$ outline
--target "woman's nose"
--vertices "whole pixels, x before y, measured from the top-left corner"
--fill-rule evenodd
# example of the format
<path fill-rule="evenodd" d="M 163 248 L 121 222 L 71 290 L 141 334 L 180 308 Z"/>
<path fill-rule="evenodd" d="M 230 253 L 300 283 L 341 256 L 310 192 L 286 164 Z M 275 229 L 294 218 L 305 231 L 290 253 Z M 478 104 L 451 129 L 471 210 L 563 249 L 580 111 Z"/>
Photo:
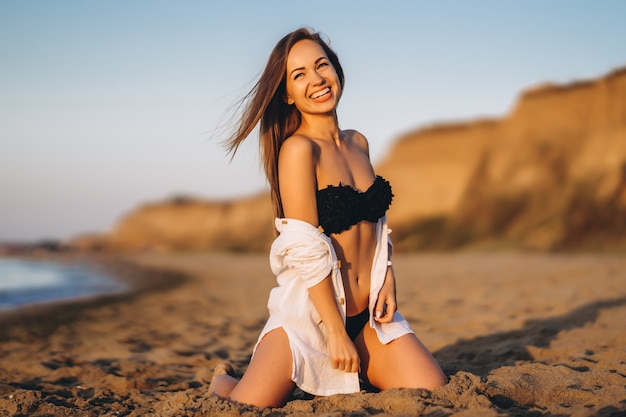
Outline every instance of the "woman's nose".
<path fill-rule="evenodd" d="M 321 76 L 317 71 L 313 71 L 311 78 L 311 80 L 314 85 L 323 84 L 325 81 L 324 77 Z"/>

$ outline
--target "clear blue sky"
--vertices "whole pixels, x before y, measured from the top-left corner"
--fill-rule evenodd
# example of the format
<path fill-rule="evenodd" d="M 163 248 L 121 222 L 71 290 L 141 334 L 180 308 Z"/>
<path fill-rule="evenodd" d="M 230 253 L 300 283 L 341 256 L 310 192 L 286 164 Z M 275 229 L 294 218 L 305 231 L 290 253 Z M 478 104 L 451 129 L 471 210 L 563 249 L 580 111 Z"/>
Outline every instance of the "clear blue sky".
<path fill-rule="evenodd" d="M 228 114 L 226 109 L 244 95 L 255 82 L 273 45 L 286 33 L 303 25 L 327 34 L 346 71 L 346 87 L 339 110 L 341 127 L 358 129 L 369 138 L 374 164 L 383 158 L 391 142 L 401 133 L 432 123 L 505 115 L 511 109 L 521 90 L 545 82 L 563 83 L 600 76 L 626 64 L 626 2 L 621 0 L 435 1 L 269 1 L 55 0 L 0 0 L 0 241 L 68 238 L 82 233 L 107 231 L 126 213 L 145 202 L 160 201 L 178 194 L 211 199 L 242 197 L 267 189 L 256 155 L 257 143 L 255 134 L 231 164 L 211 133 Z"/>

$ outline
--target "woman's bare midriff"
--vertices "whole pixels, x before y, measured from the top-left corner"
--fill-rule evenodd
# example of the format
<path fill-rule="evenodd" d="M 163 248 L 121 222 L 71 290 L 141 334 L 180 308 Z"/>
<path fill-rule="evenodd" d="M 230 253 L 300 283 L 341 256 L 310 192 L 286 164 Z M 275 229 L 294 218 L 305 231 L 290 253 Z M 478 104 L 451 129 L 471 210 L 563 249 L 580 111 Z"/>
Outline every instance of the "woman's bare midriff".
<path fill-rule="evenodd" d="M 371 270 L 376 247 L 376 223 L 362 221 L 340 234 L 335 234 L 331 236 L 338 258 L 341 263 L 341 271 L 346 298 L 346 311 L 348 316 L 356 315 L 368 307 L 370 290 Z"/>

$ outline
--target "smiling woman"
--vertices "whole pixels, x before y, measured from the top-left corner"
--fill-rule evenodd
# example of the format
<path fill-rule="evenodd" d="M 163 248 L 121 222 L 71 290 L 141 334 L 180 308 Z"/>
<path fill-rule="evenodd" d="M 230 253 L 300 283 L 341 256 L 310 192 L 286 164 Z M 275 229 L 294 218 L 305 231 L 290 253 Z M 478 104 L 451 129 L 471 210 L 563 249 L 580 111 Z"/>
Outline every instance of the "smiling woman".
<path fill-rule="evenodd" d="M 266 175 L 272 192 L 277 236 L 270 250 L 270 265 L 279 285 L 271 291 L 268 305 L 270 316 L 258 339 L 251 361 L 241 379 L 235 379 L 233 367 L 226 362 L 216 367 L 208 393 L 238 402 L 264 407 L 278 407 L 289 399 L 295 387 L 315 396 L 360 392 L 361 385 L 379 390 L 394 388 L 433 388 L 446 384 L 446 378 L 439 366 L 397 310 L 395 278 L 391 260 L 392 253 L 386 214 L 393 197 L 390 183 L 375 174 L 370 158 L 368 140 L 359 131 L 339 129 L 337 109 L 344 87 L 344 73 L 336 54 L 318 34 L 304 27 L 286 35 L 276 45 L 258 82 L 249 94 L 239 125 L 226 145 L 233 153 L 260 121 L 260 142 Z"/>

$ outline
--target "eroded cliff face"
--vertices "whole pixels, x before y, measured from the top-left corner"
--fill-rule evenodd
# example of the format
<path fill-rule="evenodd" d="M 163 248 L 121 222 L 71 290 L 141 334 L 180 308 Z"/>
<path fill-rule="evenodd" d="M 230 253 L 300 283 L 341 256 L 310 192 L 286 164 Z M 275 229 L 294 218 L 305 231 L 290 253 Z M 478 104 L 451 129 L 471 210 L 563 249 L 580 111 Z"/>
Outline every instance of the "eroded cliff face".
<path fill-rule="evenodd" d="M 274 237 L 273 224 L 273 215 L 269 195 L 264 194 L 243 199 L 219 202 L 211 202 L 185 198 L 179 198 L 157 203 L 143 205 L 122 218 L 109 235 L 86 237 L 75 242 L 75 247 L 92 248 L 111 251 L 137 251 L 208 250 L 253 251 L 266 250 Z"/>
<path fill-rule="evenodd" d="M 430 248 L 452 248 L 470 245 L 506 245 L 537 249 L 587 248 L 599 249 L 626 245 L 626 68 L 596 80 L 561 86 L 548 85 L 526 91 L 510 114 L 501 120 L 483 121 L 418 131 L 398 141 L 378 170 L 383 176 L 387 176 L 397 189 L 397 204 L 390 213 L 391 222 L 396 224 L 398 245 L 407 249 Z"/>
<path fill-rule="evenodd" d="M 501 119 L 472 121 L 465 123 L 435 125 L 406 135 L 393 143 L 387 157 L 376 166 L 376 171 L 391 182 L 396 196 L 388 215 L 395 245 L 399 250 L 448 249 L 472 246 L 531 248 L 541 250 L 576 248 L 595 249 L 626 247 L 626 67 L 599 79 L 567 85 L 546 85 L 526 91 L 510 114 Z M 272 211 L 268 194 L 245 199 L 223 202 L 173 200 L 143 206 L 124 217 L 109 235 L 81 243 L 113 250 L 162 249 L 187 250 L 192 249 L 267 250 L 273 239 Z"/>

